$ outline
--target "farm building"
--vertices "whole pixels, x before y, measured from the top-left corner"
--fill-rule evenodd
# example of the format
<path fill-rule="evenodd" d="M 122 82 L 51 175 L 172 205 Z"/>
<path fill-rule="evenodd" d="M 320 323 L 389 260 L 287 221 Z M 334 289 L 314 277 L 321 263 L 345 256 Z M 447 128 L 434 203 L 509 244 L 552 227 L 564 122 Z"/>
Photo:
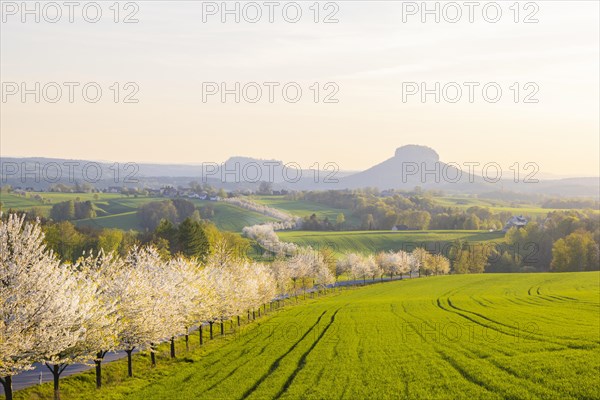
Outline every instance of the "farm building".
<path fill-rule="evenodd" d="M 527 225 L 528 221 L 528 220 L 521 215 L 519 216 L 514 216 L 509 219 L 502 230 L 505 234 L 510 228 L 514 227 L 521 228 Z"/>

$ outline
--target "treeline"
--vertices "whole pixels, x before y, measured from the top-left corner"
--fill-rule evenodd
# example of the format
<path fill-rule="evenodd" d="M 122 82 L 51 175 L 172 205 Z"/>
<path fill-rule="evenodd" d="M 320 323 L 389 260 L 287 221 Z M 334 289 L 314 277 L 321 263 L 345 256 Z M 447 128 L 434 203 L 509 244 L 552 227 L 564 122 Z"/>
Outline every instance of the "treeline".
<path fill-rule="evenodd" d="M 600 266 L 599 256 L 600 252 L 600 224 L 599 215 L 592 210 L 584 211 L 573 211 L 556 211 L 548 213 L 547 218 L 531 222 L 523 228 L 518 229 L 512 228 L 507 232 L 505 240 L 515 254 L 521 259 L 523 264 L 528 266 L 537 271 L 579 271 L 598 270 Z"/>
<path fill-rule="evenodd" d="M 50 218 L 57 222 L 81 219 L 92 218 L 96 218 L 96 211 L 92 202 L 88 200 L 89 201 L 67 200 L 69 201 L 60 202 L 53 205 L 50 211 Z"/>
<path fill-rule="evenodd" d="M 550 199 L 542 202 L 542 208 L 553 209 L 596 209 L 596 210 L 600 208 L 600 202 L 590 199 Z"/>
<path fill-rule="evenodd" d="M 195 205 L 191 201 L 184 199 L 177 198 L 160 201 L 155 201 L 144 204 L 138 208 L 137 213 L 143 228 L 150 231 L 154 230 L 163 219 L 173 224 L 178 224 L 190 217 L 198 222 L 201 218 L 200 211 L 196 209 Z"/>
<path fill-rule="evenodd" d="M 241 255 L 249 254 L 252 247 L 249 240 L 236 233 L 220 231 L 215 225 L 206 220 L 189 217 L 185 219 L 179 224 L 175 224 L 168 220 L 162 219 L 154 230 L 141 232 L 107 228 L 101 228 L 88 225 L 78 226 L 69 221 L 57 222 L 21 212 L 14 212 L 10 211 L 2 216 L 2 220 L 6 221 L 9 215 L 14 214 L 26 219 L 29 223 L 39 220 L 45 237 L 45 243 L 60 259 L 69 262 L 75 262 L 86 253 L 103 251 L 125 256 L 134 246 L 152 245 L 163 259 L 180 255 L 188 257 L 194 257 L 203 260 L 214 252 L 218 243 L 226 245 L 229 251 Z"/>
<path fill-rule="evenodd" d="M 493 213 L 489 208 L 476 206 L 471 207 L 465 210 L 455 207 L 445 207 L 436 203 L 431 193 L 413 192 L 396 192 L 387 196 L 380 196 L 378 191 L 374 189 L 361 189 L 363 190 L 301 192 L 289 194 L 287 198 L 295 200 L 305 200 L 315 202 L 336 208 L 347 209 L 354 216 L 360 219 L 360 226 L 346 227 L 351 229 L 374 230 L 388 230 L 395 226 L 400 225 L 413 230 L 439 229 L 458 230 L 486 230 L 490 229 L 499 230 L 512 215 L 510 212 Z M 335 229 L 336 225 L 330 222 L 318 221 L 320 230 L 328 228 Z M 316 226 L 309 221 L 302 226 Z"/>
<path fill-rule="evenodd" d="M 469 243 L 457 240 L 431 252 L 441 252 L 450 260 L 452 273 L 491 273 L 567 271 L 588 271 L 600 269 L 600 222 L 597 214 L 592 211 L 557 211 L 549 213 L 547 217 L 531 222 L 522 228 L 513 227 L 507 233 L 503 242 Z"/>

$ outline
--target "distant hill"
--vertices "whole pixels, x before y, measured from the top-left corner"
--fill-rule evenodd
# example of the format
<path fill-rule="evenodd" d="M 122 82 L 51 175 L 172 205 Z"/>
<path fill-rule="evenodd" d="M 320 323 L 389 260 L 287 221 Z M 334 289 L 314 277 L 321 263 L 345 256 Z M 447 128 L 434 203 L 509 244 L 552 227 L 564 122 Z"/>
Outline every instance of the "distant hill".
<path fill-rule="evenodd" d="M 503 191 L 521 193 L 543 194 L 557 196 L 581 196 L 600 197 L 600 178 L 596 177 L 569 178 L 559 179 L 540 179 L 535 183 L 516 182 L 512 179 L 501 179 L 497 182 L 491 183 L 495 172 L 491 170 L 488 182 L 482 176 L 475 174 L 469 176 L 467 167 L 461 166 L 462 172 L 452 164 L 447 164 L 440 160 L 438 153 L 433 149 L 425 146 L 415 145 L 406 145 L 396 149 L 394 156 L 366 170 L 341 179 L 336 188 L 341 189 L 345 188 L 352 189 L 368 187 L 377 187 L 381 189 L 401 189 L 410 190 L 417 186 L 427 189 L 434 189 L 449 192 L 478 194 L 495 191 Z M 512 171 L 502 171 L 504 177 L 512 176 Z M 481 171 L 480 167 L 474 171 Z"/>
<path fill-rule="evenodd" d="M 470 183 L 467 174 L 462 174 L 454 167 L 441 162 L 438 153 L 429 147 L 416 145 L 408 145 L 397 148 L 394 156 L 366 170 L 341 179 L 340 186 L 349 188 L 376 187 L 383 189 L 411 189 L 417 186 L 425 187 L 436 186 L 445 186 L 451 181 L 457 180 L 452 184 Z M 483 180 L 477 177 L 476 186 L 483 188 Z"/>
<path fill-rule="evenodd" d="M 418 186 L 424 189 L 434 189 L 452 193 L 476 194 L 494 192 L 511 192 L 537 195 L 541 194 L 570 197 L 581 196 L 600 197 L 600 179 L 596 177 L 553 179 L 541 179 L 536 183 L 515 182 L 511 179 L 503 179 L 495 183 L 487 182 L 479 175 L 469 176 L 467 168 L 456 169 L 455 164 L 442 162 L 437 152 L 429 147 L 412 144 L 398 147 L 392 157 L 363 171 L 357 172 L 338 171 L 333 182 L 324 182 L 327 172 L 320 173 L 320 179 L 316 180 L 314 170 L 296 170 L 293 165 L 272 159 L 268 160 L 238 156 L 232 157 L 220 164 L 199 162 L 195 165 L 142 163 L 129 165 L 122 163 L 102 162 L 34 157 L 30 158 L 0 157 L 1 185 L 9 184 L 15 187 L 31 187 L 37 190 L 47 189 L 53 183 L 73 184 L 74 180 L 83 183 L 86 176 L 91 177 L 95 186 L 101 188 L 116 186 L 159 188 L 164 186 L 187 187 L 192 181 L 205 182 L 215 187 L 227 190 L 256 190 L 261 181 L 272 181 L 274 190 L 334 190 L 376 187 L 382 190 L 390 189 L 411 190 Z M 62 167 L 61 177 L 52 181 L 46 179 L 41 169 L 46 168 L 45 174 L 54 177 L 58 166 Z M 504 171 L 504 176 L 508 178 L 508 171 Z M 29 172 L 21 175 L 22 170 Z"/>

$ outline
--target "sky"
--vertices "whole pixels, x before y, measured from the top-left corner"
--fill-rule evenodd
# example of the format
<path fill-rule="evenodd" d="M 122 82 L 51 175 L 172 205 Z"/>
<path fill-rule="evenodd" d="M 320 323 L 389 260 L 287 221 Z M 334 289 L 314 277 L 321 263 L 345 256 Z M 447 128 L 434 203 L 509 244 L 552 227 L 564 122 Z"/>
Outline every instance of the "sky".
<path fill-rule="evenodd" d="M 496 162 L 507 170 L 514 164 L 537 163 L 540 176 L 597 176 L 599 172 L 600 124 L 599 1 L 551 1 L 521 2 L 517 8 L 509 8 L 514 2 L 491 3 L 481 1 L 469 20 L 469 9 L 458 1 L 461 19 L 451 5 L 439 1 L 440 19 L 422 13 L 421 2 L 381 1 L 291 2 L 277 2 L 271 24 L 265 3 L 227 2 L 229 8 L 239 7 L 239 23 L 233 14 L 224 14 L 220 2 L 182 1 L 145 1 L 120 3 L 117 23 L 111 2 L 99 2 L 102 14 L 95 24 L 95 8 L 81 5 L 73 11 L 73 23 L 68 20 L 68 9 L 58 1 L 62 17 L 53 24 L 57 11 L 40 3 L 39 22 L 19 8 L 22 2 L 2 2 L 0 71 L 3 97 L 0 106 L 0 156 L 36 156 L 131 162 L 183 163 L 221 162 L 234 155 L 297 162 L 303 169 L 333 161 L 343 170 L 363 170 L 394 155 L 395 148 L 409 143 L 433 147 L 445 162 Z M 22 88 L 37 92 L 41 100 L 35 103 L 35 93 L 22 96 Z M 68 101 L 69 86 L 63 82 L 72 82 L 73 102 Z M 97 86 L 103 92 L 93 104 Z M 233 93 L 220 97 L 223 88 Z M 235 101 L 237 81 L 240 101 Z M 256 101 L 257 86 L 263 95 Z M 87 84 L 87 100 L 81 89 Z M 55 101 L 58 87 L 63 95 Z M 422 98 L 422 89 L 432 92 Z M 433 10 L 436 2 L 426 3 Z"/>

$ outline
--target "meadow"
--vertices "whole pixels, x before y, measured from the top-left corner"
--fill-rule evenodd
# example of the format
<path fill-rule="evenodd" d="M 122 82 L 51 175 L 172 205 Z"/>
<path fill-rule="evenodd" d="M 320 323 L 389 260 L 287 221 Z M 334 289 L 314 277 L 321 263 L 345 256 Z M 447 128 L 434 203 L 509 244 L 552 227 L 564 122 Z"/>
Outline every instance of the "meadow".
<path fill-rule="evenodd" d="M 305 200 L 290 200 L 285 198 L 285 196 L 252 196 L 253 201 L 286 211 L 295 215 L 303 216 L 310 216 L 313 212 L 321 219 L 327 216 L 333 223 L 339 213 L 344 213 L 346 220 L 346 226 L 360 226 L 360 218 L 353 216 L 351 210 L 335 208 L 322 204 Z M 475 206 L 486 207 L 495 213 L 503 212 L 509 212 L 514 215 L 524 215 L 532 218 L 545 216 L 554 209 L 546 209 L 534 204 L 518 204 L 505 201 L 480 198 L 469 196 L 442 196 L 440 197 L 433 197 L 433 201 L 438 205 L 445 207 L 454 207 L 466 210 L 467 208 Z"/>
<path fill-rule="evenodd" d="M 1 193 L 0 200 L 3 204 L 3 210 L 13 209 L 28 210 L 34 207 L 44 215 L 48 215 L 53 204 L 64 201 L 78 199 L 84 201 L 90 200 L 95 206 L 97 217 L 93 218 L 74 221 L 77 225 L 88 225 L 103 228 L 113 228 L 125 230 L 142 230 L 141 224 L 136 212 L 138 207 L 149 202 L 168 200 L 164 197 L 127 197 L 121 194 L 99 193 L 96 199 L 92 193 L 51 193 L 45 192 L 40 194 L 48 203 L 44 204 L 31 198 L 31 193 L 26 197 L 13 194 Z M 197 207 L 212 206 L 214 210 L 214 217 L 210 220 L 221 230 L 239 232 L 245 227 L 265 222 L 274 221 L 274 219 L 255 212 L 249 211 L 233 205 L 224 203 L 190 199 Z"/>
<path fill-rule="evenodd" d="M 353 216 L 351 210 L 335 208 L 322 204 L 305 200 L 290 200 L 285 198 L 285 196 L 252 196 L 251 200 L 257 203 L 261 204 L 284 211 L 296 216 L 304 217 L 308 217 L 314 214 L 320 219 L 328 218 L 333 224 L 340 213 L 344 214 L 346 222 L 344 223 L 344 227 L 349 227 L 360 226 L 360 218 Z"/>
<path fill-rule="evenodd" d="M 434 199 L 437 204 L 447 207 L 455 207 L 466 210 L 466 209 L 474 206 L 485 207 L 489 208 L 493 213 L 508 212 L 514 215 L 522 215 L 530 218 L 545 217 L 549 212 L 556 211 L 558 209 L 542 208 L 541 206 L 534 204 L 523 204 L 515 203 L 499 200 L 480 198 L 465 196 L 445 196 L 441 197 L 435 197 Z"/>
<path fill-rule="evenodd" d="M 489 399 L 584 399 L 600 398 L 600 336 L 600 273 L 454 275 L 397 281 L 338 291 L 281 309 L 249 325 L 240 333 L 212 341 L 201 349 L 195 344 L 189 353 L 183 354 L 182 343 L 178 343 L 179 358 L 175 360 L 159 359 L 158 367 L 150 370 L 147 354 L 135 356 L 135 378 L 125 379 L 125 362 L 118 361 L 105 366 L 106 380 L 102 390 L 94 389 L 92 371 L 64 379 L 61 385 L 64 400 L 73 399 L 295 399 L 351 398 L 374 399 L 422 398 Z M 16 392 L 16 399 L 42 399 L 51 397 L 51 385 L 46 384 Z"/>
<path fill-rule="evenodd" d="M 456 240 L 462 240 L 471 243 L 487 243 L 500 245 L 504 243 L 504 233 L 496 232 L 461 230 L 443 230 L 437 231 L 431 230 L 429 231 L 343 231 L 339 232 L 323 231 L 282 231 L 276 232 L 282 241 L 295 243 L 302 246 L 311 246 L 318 249 L 327 248 L 331 249 L 337 254 L 349 253 L 349 252 L 370 253 L 382 251 L 399 250 L 410 251 L 417 247 L 423 247 L 431 251 L 435 250 L 439 251 Z"/>

